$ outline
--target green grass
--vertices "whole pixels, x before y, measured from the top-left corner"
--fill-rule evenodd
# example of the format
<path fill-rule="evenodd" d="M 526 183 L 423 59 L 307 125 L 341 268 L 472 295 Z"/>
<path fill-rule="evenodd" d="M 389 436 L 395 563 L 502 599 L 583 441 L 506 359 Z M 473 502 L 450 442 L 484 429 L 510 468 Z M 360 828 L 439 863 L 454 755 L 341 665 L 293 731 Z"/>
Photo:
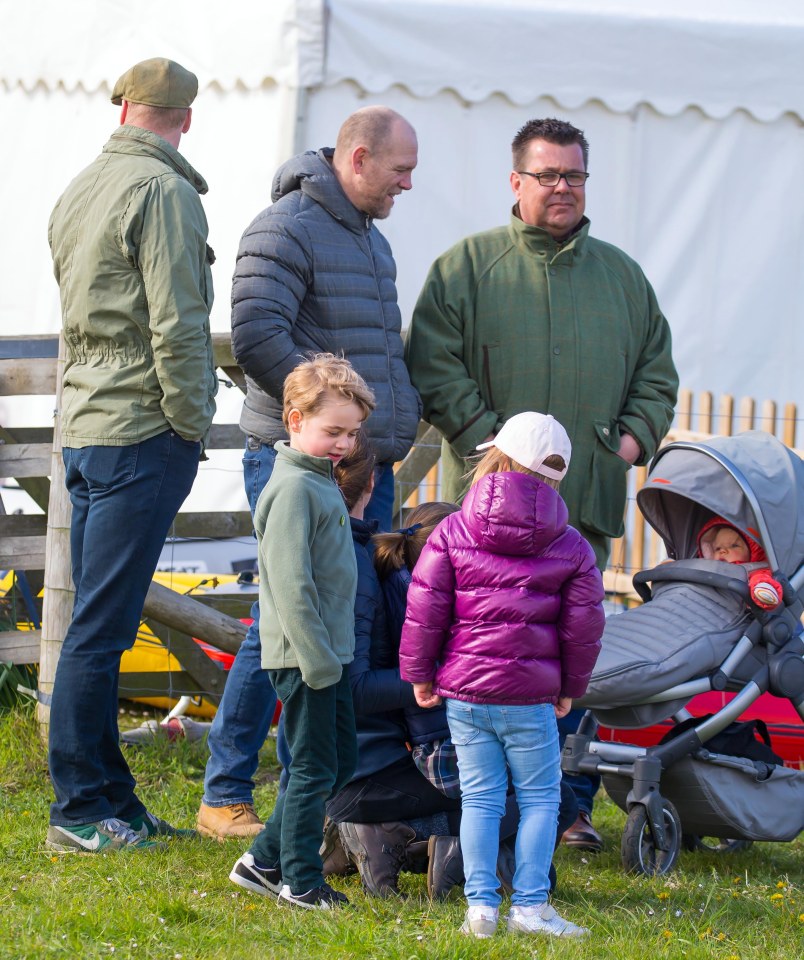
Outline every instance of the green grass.
<path fill-rule="evenodd" d="M 433 905 L 426 899 L 423 876 L 402 875 L 407 900 L 379 901 L 364 897 L 355 876 L 334 883 L 348 895 L 353 905 L 331 917 L 284 908 L 234 887 L 227 876 L 245 846 L 242 842 L 180 841 L 157 853 L 55 856 L 43 846 L 51 797 L 45 755 L 30 707 L 17 707 L 0 716 L 0 958 L 131 958 L 161 960 L 368 958 L 403 960 L 410 958 L 611 958 L 617 960 L 660 958 L 798 960 L 804 941 L 804 844 L 757 844 L 740 854 L 682 853 L 679 869 L 667 877 L 654 879 L 627 876 L 620 867 L 618 849 L 625 816 L 604 797 L 596 807 L 596 821 L 606 840 L 606 850 L 596 858 L 563 848 L 557 855 L 559 882 L 555 906 L 569 918 L 593 928 L 592 938 L 582 943 L 505 936 L 485 941 L 468 940 L 456 933 L 464 911 L 461 900 Z M 159 742 L 144 748 L 129 748 L 130 762 L 148 808 L 179 825 L 192 825 L 202 792 L 205 745 Z M 268 745 L 261 763 L 256 803 L 263 815 L 270 811 L 275 793 L 275 760 Z"/>

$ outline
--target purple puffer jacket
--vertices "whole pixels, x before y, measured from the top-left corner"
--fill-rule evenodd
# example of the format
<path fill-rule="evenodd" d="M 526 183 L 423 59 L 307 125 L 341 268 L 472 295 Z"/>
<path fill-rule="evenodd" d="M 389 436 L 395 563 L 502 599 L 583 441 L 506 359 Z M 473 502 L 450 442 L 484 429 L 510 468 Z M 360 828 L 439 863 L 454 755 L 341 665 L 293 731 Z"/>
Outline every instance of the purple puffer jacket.
<path fill-rule="evenodd" d="M 434 690 L 442 696 L 471 702 L 519 705 L 556 701 L 559 696 L 574 698 L 582 696 L 599 652 L 604 622 L 602 581 L 591 547 L 574 528 L 567 526 L 567 507 L 555 490 L 535 478 L 518 472 L 488 474 L 469 490 L 460 512 L 448 516 L 432 533 L 414 569 L 400 649 L 401 677 L 410 682 L 434 681 Z"/>

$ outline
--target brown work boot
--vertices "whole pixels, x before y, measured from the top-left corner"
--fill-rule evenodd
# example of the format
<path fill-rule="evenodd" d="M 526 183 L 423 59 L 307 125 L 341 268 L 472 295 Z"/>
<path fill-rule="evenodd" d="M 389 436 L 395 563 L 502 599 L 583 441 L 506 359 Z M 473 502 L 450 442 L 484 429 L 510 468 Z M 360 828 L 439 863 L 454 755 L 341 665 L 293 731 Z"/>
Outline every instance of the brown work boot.
<path fill-rule="evenodd" d="M 592 852 L 600 852 L 603 847 L 603 840 L 601 836 L 592 824 L 590 816 L 586 811 L 580 810 L 575 823 L 561 836 L 561 843 L 567 846 Z"/>
<path fill-rule="evenodd" d="M 332 876 L 345 876 L 356 872 L 356 867 L 352 862 L 343 846 L 337 824 L 327 817 L 323 834 L 323 841 L 319 851 L 322 861 L 322 871 L 325 878 Z"/>
<path fill-rule="evenodd" d="M 216 807 L 207 805 L 202 802 L 197 816 L 196 827 L 199 833 L 216 839 L 220 841 L 233 837 L 253 837 L 262 832 L 263 824 L 255 812 L 253 804 L 249 803 L 239 803 Z"/>
<path fill-rule="evenodd" d="M 450 836 L 430 836 L 428 843 L 428 850 L 429 858 L 427 876 L 427 892 L 429 897 L 433 899 L 446 899 L 454 888 L 458 888 L 459 893 L 464 881 L 463 861 L 459 837 Z"/>
<path fill-rule="evenodd" d="M 399 872 L 405 864 L 408 844 L 415 839 L 415 832 L 409 825 L 399 822 L 387 822 L 375 824 L 339 823 L 339 830 L 344 849 L 359 871 L 364 889 L 368 893 L 378 897 L 386 897 L 399 894 L 398 881 Z"/>

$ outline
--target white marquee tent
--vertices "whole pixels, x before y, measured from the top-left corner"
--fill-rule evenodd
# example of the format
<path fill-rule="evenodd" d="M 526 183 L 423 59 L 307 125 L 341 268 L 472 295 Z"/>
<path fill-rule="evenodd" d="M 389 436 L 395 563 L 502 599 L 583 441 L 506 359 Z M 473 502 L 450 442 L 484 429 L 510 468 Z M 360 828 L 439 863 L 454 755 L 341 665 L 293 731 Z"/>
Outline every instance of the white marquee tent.
<path fill-rule="evenodd" d="M 514 0 L 232 0 L 225 4 L 193 0 L 140 0 L 134 9 L 120 0 L 43 0 L 29 4 L 0 0 L 0 129 L 4 130 L 3 177 L 0 183 L 0 331 L 4 334 L 58 330 L 58 299 L 46 242 L 48 212 L 68 180 L 97 153 L 118 120 L 108 100 L 111 86 L 125 67 L 148 56 L 170 56 L 194 70 L 202 81 L 192 128 L 180 148 L 211 184 L 205 203 L 216 253 L 214 329 L 228 328 L 229 286 L 239 234 L 269 200 L 270 179 L 277 165 L 295 151 L 333 144 L 341 119 L 364 103 L 388 103 L 412 121 L 420 137 L 420 160 L 413 187 L 382 226 L 396 252 L 403 317 L 408 318 L 431 260 L 462 236 L 506 221 L 511 204 L 509 143 L 518 126 L 533 116 L 558 115 L 584 129 L 591 144 L 588 211 L 594 234 L 621 246 L 643 264 L 673 329 L 677 361 L 684 386 L 804 404 L 804 189 L 804 6 L 797 0 Z M 237 399 L 231 390 L 222 397 L 220 420 L 235 420 Z"/>

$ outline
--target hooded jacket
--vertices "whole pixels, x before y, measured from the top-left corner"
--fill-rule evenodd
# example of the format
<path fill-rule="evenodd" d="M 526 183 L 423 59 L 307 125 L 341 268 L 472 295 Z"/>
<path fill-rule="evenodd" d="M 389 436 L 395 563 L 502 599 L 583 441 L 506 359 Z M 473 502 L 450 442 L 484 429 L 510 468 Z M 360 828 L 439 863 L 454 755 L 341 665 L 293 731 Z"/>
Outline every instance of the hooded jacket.
<path fill-rule="evenodd" d="M 420 402 L 404 364 L 400 314 L 395 283 L 396 269 L 389 244 L 370 219 L 348 200 L 331 167 L 332 150 L 324 149 L 295 157 L 280 167 L 273 181 L 272 205 L 261 213 L 246 230 L 239 246 L 232 291 L 232 340 L 234 357 L 246 374 L 247 391 L 240 422 L 242 430 L 267 442 L 286 436 L 281 417 L 283 384 L 288 373 L 312 352 L 342 352 L 375 393 L 377 406 L 366 426 L 378 462 L 403 460 L 413 443 L 420 418 Z"/>
<path fill-rule="evenodd" d="M 170 143 L 150 131 L 125 124 L 114 133 L 97 159 L 73 180 L 55 206 L 49 222 L 49 240 L 60 293 L 66 354 L 61 411 L 62 442 L 71 448 L 92 445 L 122 446 L 140 443 L 170 428 L 186 440 L 204 439 L 215 411 L 216 380 L 209 324 L 213 293 L 210 265 L 215 258 L 207 242 L 207 223 L 199 195 L 208 192 L 205 181 Z"/>
<path fill-rule="evenodd" d="M 599 651 L 604 622 L 602 581 L 591 546 L 567 522 L 567 507 L 555 490 L 534 477 L 514 472 L 488 474 L 471 487 L 459 512 L 448 516 L 431 534 L 413 572 L 400 650 L 401 676 L 412 683 L 434 681 L 434 691 L 442 696 L 470 702 L 512 705 L 556 702 L 559 697 L 577 698 L 584 693 Z"/>

